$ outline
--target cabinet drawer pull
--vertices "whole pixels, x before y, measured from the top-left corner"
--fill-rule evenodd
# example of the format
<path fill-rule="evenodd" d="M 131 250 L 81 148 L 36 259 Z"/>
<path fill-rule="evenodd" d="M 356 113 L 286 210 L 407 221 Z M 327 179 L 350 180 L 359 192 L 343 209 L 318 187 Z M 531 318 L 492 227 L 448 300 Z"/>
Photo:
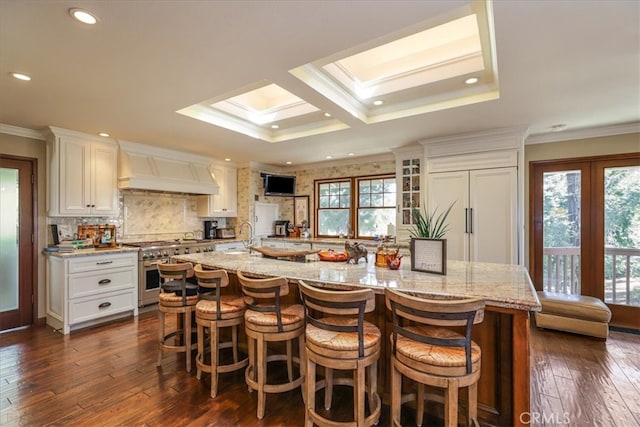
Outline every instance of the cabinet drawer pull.
<path fill-rule="evenodd" d="M 105 265 L 113 263 L 113 261 L 103 261 L 99 262 L 96 262 L 96 265 Z"/>
<path fill-rule="evenodd" d="M 111 306 L 111 303 L 109 302 L 105 302 L 100 304 L 99 304 L 98 308 L 106 308 Z"/>
<path fill-rule="evenodd" d="M 103 279 L 98 282 L 99 285 L 106 285 L 112 282 L 111 281 L 110 279 Z"/>

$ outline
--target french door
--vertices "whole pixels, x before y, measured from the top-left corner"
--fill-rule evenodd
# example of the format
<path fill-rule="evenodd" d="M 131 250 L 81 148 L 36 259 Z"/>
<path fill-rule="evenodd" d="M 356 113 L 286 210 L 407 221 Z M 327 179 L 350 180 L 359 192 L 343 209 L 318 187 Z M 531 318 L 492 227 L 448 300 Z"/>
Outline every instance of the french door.
<path fill-rule="evenodd" d="M 533 162 L 531 166 L 530 192 L 531 200 L 530 268 L 536 289 L 568 294 L 589 295 L 600 298 L 612 309 L 612 324 L 640 329 L 640 153 L 622 155 L 553 161 Z"/>
<path fill-rule="evenodd" d="M 34 186 L 35 178 L 35 160 L 0 155 L 0 331 L 33 324 L 36 268 L 34 229 L 35 218 L 34 214 L 35 210 Z"/>

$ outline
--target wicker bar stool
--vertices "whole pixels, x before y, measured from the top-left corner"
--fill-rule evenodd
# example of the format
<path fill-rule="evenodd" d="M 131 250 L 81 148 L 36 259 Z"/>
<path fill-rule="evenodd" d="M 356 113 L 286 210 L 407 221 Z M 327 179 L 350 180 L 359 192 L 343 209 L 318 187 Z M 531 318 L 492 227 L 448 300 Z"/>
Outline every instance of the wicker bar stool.
<path fill-rule="evenodd" d="M 306 375 L 306 396 L 305 425 L 310 427 L 314 424 L 321 426 L 370 426 L 378 423 L 381 410 L 381 401 L 377 391 L 377 362 L 380 355 L 381 332 L 375 325 L 364 320 L 365 313 L 373 311 L 375 307 L 375 295 L 371 289 L 348 291 L 336 291 L 314 288 L 299 280 L 299 289 L 306 308 L 306 356 L 307 360 Z M 349 422 L 338 422 L 321 416 L 315 409 L 315 395 L 317 390 L 325 388 L 325 408 L 330 410 L 333 384 L 344 384 L 353 386 L 354 420 Z M 353 370 L 353 378 L 333 378 L 333 370 Z M 316 383 L 316 365 L 325 367 L 325 379 Z M 369 415 L 365 416 L 365 391 L 368 397 Z"/>
<path fill-rule="evenodd" d="M 200 287 L 200 299 L 195 307 L 198 342 L 198 349 L 196 359 L 197 372 L 196 376 L 199 380 L 203 371 L 211 374 L 211 398 L 216 397 L 218 385 L 218 374 L 235 371 L 248 366 L 248 358 L 239 359 L 238 350 L 238 327 L 242 324 L 245 311 L 245 303 L 242 295 L 221 295 L 221 289 L 228 286 L 229 280 L 226 270 L 204 270 L 199 263 L 194 268 L 196 278 Z M 233 351 L 233 363 L 219 364 L 219 350 L 229 348 Z M 231 328 L 231 341 L 221 342 L 219 331 L 224 328 Z M 209 341 L 210 364 L 205 362 L 205 339 Z"/>
<path fill-rule="evenodd" d="M 245 313 L 245 330 L 248 338 L 249 364 L 245 372 L 245 379 L 250 391 L 256 390 L 258 394 L 257 417 L 262 420 L 265 410 L 266 393 L 279 393 L 289 391 L 301 386 L 304 380 L 304 365 L 301 361 L 304 357 L 304 308 L 301 304 L 281 305 L 281 297 L 287 295 L 289 291 L 287 279 L 282 277 L 262 279 L 248 278 L 238 271 L 237 276 L 245 298 L 247 309 Z M 277 384 L 267 384 L 267 369 L 268 363 L 274 361 L 287 361 L 288 382 Z M 286 342 L 286 354 L 276 354 L 268 355 L 267 346 L 268 342 Z M 298 339 L 300 357 L 294 357 L 292 353 L 292 341 Z M 293 362 L 298 363 L 300 372 L 296 379 L 293 374 Z"/>
<path fill-rule="evenodd" d="M 193 265 L 189 263 L 157 263 L 160 278 L 164 281 L 161 285 L 158 308 L 159 316 L 159 348 L 157 366 L 160 368 L 164 352 L 175 353 L 186 353 L 186 371 L 191 372 L 192 330 L 192 313 L 198 300 L 197 291 L 197 285 L 188 283 L 186 279 L 194 275 Z M 170 332 L 166 332 L 165 319 L 166 314 L 175 314 L 177 318 L 177 326 L 175 330 Z"/>
<path fill-rule="evenodd" d="M 393 331 L 391 335 L 391 420 L 393 426 L 400 426 L 401 404 L 416 397 L 416 424 L 421 425 L 423 420 L 424 406 L 424 384 L 444 389 L 444 408 L 445 426 L 449 427 L 458 426 L 458 388 L 468 387 L 467 424 L 472 422 L 478 425 L 477 416 L 477 383 L 480 376 L 481 350 L 477 344 L 470 339 L 473 325 L 483 321 L 485 302 L 479 299 L 444 299 L 436 300 L 415 297 L 386 288 L 385 293 L 387 309 L 391 310 L 393 321 Z M 402 396 L 401 392 L 403 375 L 418 383 L 417 396 L 412 395 Z M 447 328 L 449 327 L 464 327 L 464 335 Z"/>

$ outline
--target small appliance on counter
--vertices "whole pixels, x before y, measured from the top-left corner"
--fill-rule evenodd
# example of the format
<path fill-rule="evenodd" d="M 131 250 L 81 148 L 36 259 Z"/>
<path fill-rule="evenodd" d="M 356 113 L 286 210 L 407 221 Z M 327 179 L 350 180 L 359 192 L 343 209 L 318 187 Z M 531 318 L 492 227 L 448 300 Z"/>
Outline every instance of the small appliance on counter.
<path fill-rule="evenodd" d="M 218 221 L 214 220 L 207 220 L 205 221 L 204 222 L 204 239 L 214 239 L 218 238 L 217 233 L 218 225 Z"/>
<path fill-rule="evenodd" d="M 275 223 L 275 236 L 280 237 L 287 237 L 289 234 L 289 221 L 285 220 L 276 220 Z"/>
<path fill-rule="evenodd" d="M 217 231 L 217 238 L 222 239 L 228 239 L 235 238 L 235 230 L 232 228 L 218 228 Z"/>

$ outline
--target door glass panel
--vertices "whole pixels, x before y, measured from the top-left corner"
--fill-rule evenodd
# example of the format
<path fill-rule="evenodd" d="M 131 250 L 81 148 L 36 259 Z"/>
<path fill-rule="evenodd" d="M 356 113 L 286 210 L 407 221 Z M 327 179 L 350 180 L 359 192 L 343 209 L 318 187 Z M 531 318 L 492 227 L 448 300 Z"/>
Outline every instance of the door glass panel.
<path fill-rule="evenodd" d="M 606 168 L 604 175 L 605 225 L 604 294 L 606 303 L 636 306 L 640 306 L 640 167 L 628 167 Z"/>
<path fill-rule="evenodd" d="M 0 168 L 0 269 L 1 273 L 0 278 L 0 312 L 19 309 L 19 294 L 18 277 L 19 255 L 18 247 L 19 235 L 18 219 L 19 205 L 19 178 L 17 169 Z"/>
<path fill-rule="evenodd" d="M 543 173 L 543 290 L 548 291 L 569 294 L 581 294 L 580 271 L 580 234 L 581 214 L 580 210 L 581 202 L 581 172 L 576 170 Z"/>

